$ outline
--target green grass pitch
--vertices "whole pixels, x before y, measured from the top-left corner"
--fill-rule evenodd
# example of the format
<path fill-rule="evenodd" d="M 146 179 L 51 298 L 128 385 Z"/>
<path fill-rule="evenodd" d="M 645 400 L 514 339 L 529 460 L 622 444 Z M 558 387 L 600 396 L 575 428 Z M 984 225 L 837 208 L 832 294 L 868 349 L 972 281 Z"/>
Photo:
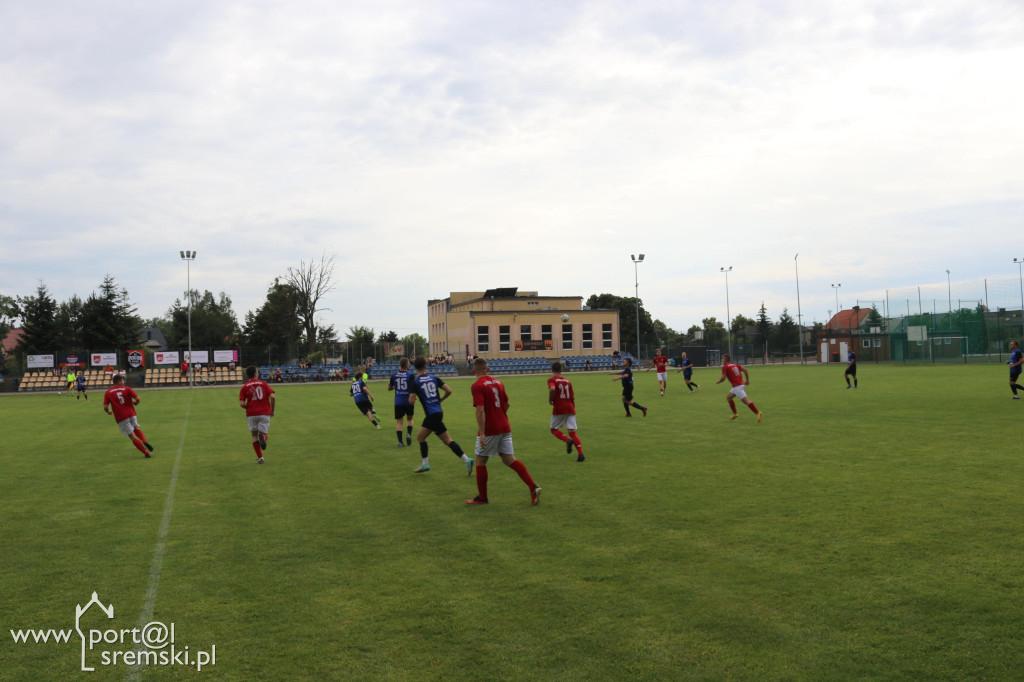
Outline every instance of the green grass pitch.
<path fill-rule="evenodd" d="M 66 644 L 15 642 L 10 629 L 68 629 L 93 593 L 115 608 L 113 620 L 90 610 L 89 627 L 129 629 L 151 620 L 175 625 L 175 644 L 196 651 L 216 646 L 216 663 L 198 673 L 190 666 L 99 666 L 89 679 L 364 680 L 1019 679 L 1024 675 L 1024 498 L 1021 444 L 1024 401 L 1011 401 L 1002 366 L 906 367 L 862 364 L 860 389 L 846 391 L 841 366 L 751 367 L 750 397 L 766 414 L 761 425 L 743 405 L 733 422 L 715 369 L 695 372 L 703 390 L 689 395 L 680 374 L 670 373 L 668 395 L 659 398 L 654 372 L 637 373 L 636 397 L 651 413 L 624 419 L 618 384 L 605 374 L 572 374 L 586 462 L 579 464 L 549 432 L 545 376 L 506 377 L 516 452 L 544 490 L 542 504 L 531 508 L 525 484 L 499 461 L 490 464 L 490 506 L 467 507 L 476 481 L 435 437 L 429 438 L 432 471 L 417 475 L 418 448 L 396 448 L 390 395 L 381 381 L 370 383 L 385 429 L 376 432 L 355 408 L 344 384 L 280 386 L 266 464 L 257 467 L 235 388 L 141 391 L 140 424 L 157 451 L 146 461 L 117 430 L 94 390 L 88 403 L 49 395 L 0 397 L 4 429 L 0 450 L 0 640 L 0 678 L 15 680 L 78 678 L 81 648 L 77 635 Z M 471 452 L 475 427 L 467 379 L 453 379 L 445 420 L 456 440 Z"/>

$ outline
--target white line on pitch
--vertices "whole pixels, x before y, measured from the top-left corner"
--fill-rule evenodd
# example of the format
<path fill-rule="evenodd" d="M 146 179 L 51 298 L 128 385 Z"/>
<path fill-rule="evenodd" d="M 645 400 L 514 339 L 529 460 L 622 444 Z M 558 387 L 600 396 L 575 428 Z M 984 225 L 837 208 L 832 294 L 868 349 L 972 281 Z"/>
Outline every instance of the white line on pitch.
<path fill-rule="evenodd" d="M 153 558 L 144 603 L 138 621 L 138 626 L 140 630 L 152 621 L 155 606 L 171 516 L 173 508 L 174 496 L 187 429 L 193 392 L 190 392 L 184 415 L 184 421 L 178 448 L 174 460 L 170 482 L 157 539 L 154 549 Z M 133 682 L 141 678 L 142 666 L 136 664 L 128 669 L 125 679 Z"/>

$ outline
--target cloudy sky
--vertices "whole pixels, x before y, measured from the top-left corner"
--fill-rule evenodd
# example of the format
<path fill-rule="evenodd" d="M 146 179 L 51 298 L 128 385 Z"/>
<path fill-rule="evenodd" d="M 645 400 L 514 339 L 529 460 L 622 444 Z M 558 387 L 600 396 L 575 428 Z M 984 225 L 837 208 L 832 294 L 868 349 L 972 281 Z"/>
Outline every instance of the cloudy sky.
<path fill-rule="evenodd" d="M 178 250 L 197 249 L 191 286 L 231 296 L 239 320 L 262 303 L 271 280 L 301 262 L 337 253 L 338 286 L 328 297 L 324 319 L 343 332 L 354 325 L 426 334 L 426 300 L 461 291 L 512 285 L 546 295 L 634 294 L 633 253 L 647 255 L 638 272 L 640 297 L 655 317 L 682 331 L 709 315 L 726 318 L 724 267 L 728 267 L 731 314 L 755 315 L 762 301 L 773 319 L 785 308 L 796 315 L 796 262 L 804 322 L 822 321 L 836 305 L 907 296 L 924 286 L 926 299 L 982 298 L 985 288 L 1005 306 L 1018 300 L 1017 240 L 1024 234 L 1024 5 L 1015 0 L 650 2 L 645 0 L 488 2 L 425 0 L 141 3 L 127 0 L 0 2 L 0 294 L 28 295 L 42 279 L 58 300 L 91 293 L 108 273 L 125 287 L 144 318 L 163 314 L 185 288 L 186 269 Z"/>

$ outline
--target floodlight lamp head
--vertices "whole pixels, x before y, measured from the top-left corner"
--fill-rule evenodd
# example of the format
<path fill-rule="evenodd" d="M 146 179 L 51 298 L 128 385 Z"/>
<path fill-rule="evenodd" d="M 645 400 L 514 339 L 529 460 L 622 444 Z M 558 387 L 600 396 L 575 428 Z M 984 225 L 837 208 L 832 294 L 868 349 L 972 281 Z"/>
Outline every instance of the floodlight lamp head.
<path fill-rule="evenodd" d="M 185 257 L 184 251 L 179 251 L 180 255 L 180 256 L 183 260 Z"/>
<path fill-rule="evenodd" d="M 644 260 L 645 255 L 641 253 L 639 256 L 638 261 L 641 262 Z"/>

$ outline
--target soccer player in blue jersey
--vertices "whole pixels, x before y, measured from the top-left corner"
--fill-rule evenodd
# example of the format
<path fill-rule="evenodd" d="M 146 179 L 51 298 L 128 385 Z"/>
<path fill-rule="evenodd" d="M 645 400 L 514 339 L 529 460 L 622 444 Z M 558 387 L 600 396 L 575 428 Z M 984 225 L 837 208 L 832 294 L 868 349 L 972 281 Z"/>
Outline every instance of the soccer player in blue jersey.
<path fill-rule="evenodd" d="M 414 471 L 420 473 L 430 471 L 426 439 L 432 432 L 464 462 L 469 476 L 473 474 L 473 459 L 467 456 L 457 442 L 450 437 L 444 424 L 441 403 L 452 394 L 451 388 L 436 377 L 426 373 L 427 361 L 422 355 L 414 360 L 415 375 L 411 380 L 409 386 L 409 404 L 414 405 L 417 399 L 422 400 L 425 416 L 417 436 L 422 460 L 421 466 Z"/>
<path fill-rule="evenodd" d="M 372 406 L 373 397 L 362 378 L 357 376 L 353 378 L 350 389 L 350 393 L 353 397 L 356 405 L 364 416 L 366 416 L 371 423 L 379 431 L 381 427 L 375 411 Z"/>
<path fill-rule="evenodd" d="M 848 353 L 848 365 L 844 374 L 847 385 L 847 389 L 851 388 L 850 379 L 851 375 L 853 378 L 853 384 L 852 388 L 857 389 L 857 377 L 856 354 L 852 349 Z"/>
<path fill-rule="evenodd" d="M 622 402 L 625 409 L 626 417 L 631 417 L 630 405 L 641 410 L 644 417 L 647 415 L 647 408 L 642 406 L 633 400 L 633 381 L 632 358 L 625 358 L 623 370 L 609 372 L 609 374 L 619 374 L 613 381 L 622 381 Z"/>
<path fill-rule="evenodd" d="M 401 358 L 398 370 L 391 375 L 388 386 L 388 391 L 394 391 L 394 414 L 396 422 L 396 434 L 399 448 L 411 445 L 414 413 L 414 407 L 409 400 L 409 385 L 410 381 L 409 362 L 407 358 Z M 406 421 L 406 430 L 405 439 L 403 443 L 402 422 L 404 417 Z"/>
<path fill-rule="evenodd" d="M 693 370 L 693 363 L 688 359 L 687 355 L 684 351 L 681 355 L 681 368 L 677 372 L 684 372 L 684 379 L 688 388 L 691 393 L 694 392 L 694 386 L 698 391 L 701 387 L 692 380 Z"/>
<path fill-rule="evenodd" d="M 1024 390 L 1024 387 L 1016 382 L 1021 375 L 1024 363 L 1024 354 L 1019 348 L 1016 340 L 1011 340 L 1010 345 L 1011 355 L 1007 363 L 1010 367 L 1010 373 L 1009 384 L 1013 394 L 1012 399 L 1019 400 L 1018 389 Z"/>
<path fill-rule="evenodd" d="M 76 380 L 76 388 L 77 392 L 76 396 L 76 400 L 80 399 L 81 397 L 85 397 L 85 400 L 88 401 L 88 397 L 86 393 L 86 385 L 87 381 L 86 377 L 84 373 L 77 375 Z"/>

